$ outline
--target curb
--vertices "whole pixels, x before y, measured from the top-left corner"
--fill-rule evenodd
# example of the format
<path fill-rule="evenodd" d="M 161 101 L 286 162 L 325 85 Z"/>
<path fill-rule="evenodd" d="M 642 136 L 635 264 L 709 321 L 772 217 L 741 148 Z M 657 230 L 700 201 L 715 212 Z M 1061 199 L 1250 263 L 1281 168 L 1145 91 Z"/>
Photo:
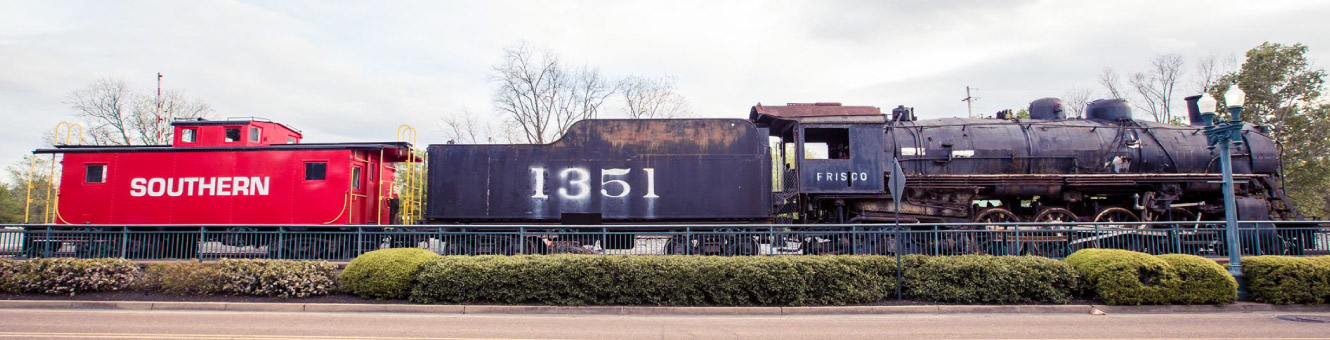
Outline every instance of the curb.
<path fill-rule="evenodd" d="M 564 315 L 740 315 L 763 316 L 798 315 L 979 314 L 1004 313 L 1033 314 L 1093 314 L 1096 310 L 1111 314 L 1211 313 L 1293 312 L 1330 312 L 1330 305 L 1275 305 L 1243 302 L 1227 305 L 1110 306 L 1106 305 L 935 305 L 867 306 L 785 307 L 682 307 L 660 306 L 539 306 L 485 305 L 352 304 L 318 303 L 313 304 L 283 303 L 181 302 L 95 301 L 9 300 L 0 300 L 0 309 L 75 309 L 130 310 L 213 311 L 282 312 L 388 313 L 469 314 L 541 314 Z"/>

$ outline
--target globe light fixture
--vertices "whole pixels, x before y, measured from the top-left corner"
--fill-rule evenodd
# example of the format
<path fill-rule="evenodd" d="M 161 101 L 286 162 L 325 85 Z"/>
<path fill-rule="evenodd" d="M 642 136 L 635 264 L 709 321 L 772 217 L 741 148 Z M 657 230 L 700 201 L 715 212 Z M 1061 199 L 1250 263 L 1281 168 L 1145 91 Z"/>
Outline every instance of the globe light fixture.
<path fill-rule="evenodd" d="M 1197 103 L 1200 113 L 1212 113 L 1216 112 L 1217 104 L 1217 100 L 1212 96 L 1208 93 L 1204 93 Z"/>
<path fill-rule="evenodd" d="M 1230 113 L 1231 121 L 1236 122 L 1241 121 L 1241 111 L 1245 102 L 1246 93 L 1236 84 L 1225 93 L 1225 101 L 1228 106 L 1228 110 Z"/>

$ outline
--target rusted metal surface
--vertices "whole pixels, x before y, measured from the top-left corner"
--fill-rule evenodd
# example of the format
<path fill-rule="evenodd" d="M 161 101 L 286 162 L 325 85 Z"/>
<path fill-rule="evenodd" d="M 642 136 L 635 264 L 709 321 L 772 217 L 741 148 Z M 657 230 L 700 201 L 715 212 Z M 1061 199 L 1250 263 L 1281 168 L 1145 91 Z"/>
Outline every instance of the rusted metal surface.
<path fill-rule="evenodd" d="M 757 120 L 759 116 L 765 115 L 784 119 L 806 117 L 833 116 L 867 116 L 882 115 L 881 109 L 873 106 L 845 106 L 840 103 L 830 102 L 820 102 L 818 103 L 790 103 L 784 106 L 764 106 L 760 103 L 752 107 L 750 114 L 750 120 Z"/>

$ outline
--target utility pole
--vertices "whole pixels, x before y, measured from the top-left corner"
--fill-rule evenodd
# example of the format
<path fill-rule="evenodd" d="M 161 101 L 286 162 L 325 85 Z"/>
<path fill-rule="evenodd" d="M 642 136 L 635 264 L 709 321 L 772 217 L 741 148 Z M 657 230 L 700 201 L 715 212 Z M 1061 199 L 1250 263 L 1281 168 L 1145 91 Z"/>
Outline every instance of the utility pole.
<path fill-rule="evenodd" d="M 156 110 L 157 122 L 156 126 L 157 130 L 157 143 L 160 143 L 163 134 L 163 130 L 162 125 L 163 121 L 161 113 L 162 106 L 161 95 L 161 83 L 163 75 L 159 72 L 157 76 L 157 91 Z"/>
<path fill-rule="evenodd" d="M 979 99 L 978 97 L 974 97 L 971 93 L 971 90 L 977 90 L 967 86 L 966 89 L 966 97 L 961 100 L 967 102 L 968 116 L 970 118 L 974 118 L 973 109 L 973 102 Z"/>

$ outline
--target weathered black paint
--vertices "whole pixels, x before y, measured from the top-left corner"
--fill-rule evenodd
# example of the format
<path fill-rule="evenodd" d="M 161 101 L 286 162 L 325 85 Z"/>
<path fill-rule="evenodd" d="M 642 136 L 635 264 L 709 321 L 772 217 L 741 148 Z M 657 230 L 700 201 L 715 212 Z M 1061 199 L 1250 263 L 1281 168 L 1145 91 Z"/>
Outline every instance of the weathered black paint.
<path fill-rule="evenodd" d="M 560 140 L 544 145 L 429 145 L 429 175 L 427 219 L 438 222 L 460 221 L 559 221 L 564 213 L 599 213 L 605 222 L 634 221 L 764 220 L 770 218 L 770 155 L 766 146 L 766 133 L 746 120 L 728 119 L 671 119 L 667 120 L 588 120 L 575 123 Z M 584 188 L 568 183 L 581 179 L 581 171 L 564 169 L 583 169 L 587 177 L 585 198 L 575 198 Z M 647 197 L 647 188 L 651 179 L 646 169 L 654 169 L 654 197 Z M 624 197 L 608 197 L 622 194 L 622 185 L 612 180 L 624 180 L 631 189 Z M 629 169 L 625 175 L 617 176 L 603 169 Z M 536 192 L 543 179 L 544 190 Z"/>
<path fill-rule="evenodd" d="M 1070 120 L 1023 120 L 1018 122 L 988 119 L 945 118 L 910 122 L 895 122 L 894 140 L 886 141 L 887 150 L 900 156 L 905 171 L 910 174 L 1070 174 L 1156 173 L 1214 173 L 1219 171 L 1199 127 L 1181 126 L 1142 121 Z M 1235 173 L 1273 173 L 1278 169 L 1277 151 L 1270 137 L 1249 126 L 1244 132 L 1246 143 L 1234 150 Z"/>

